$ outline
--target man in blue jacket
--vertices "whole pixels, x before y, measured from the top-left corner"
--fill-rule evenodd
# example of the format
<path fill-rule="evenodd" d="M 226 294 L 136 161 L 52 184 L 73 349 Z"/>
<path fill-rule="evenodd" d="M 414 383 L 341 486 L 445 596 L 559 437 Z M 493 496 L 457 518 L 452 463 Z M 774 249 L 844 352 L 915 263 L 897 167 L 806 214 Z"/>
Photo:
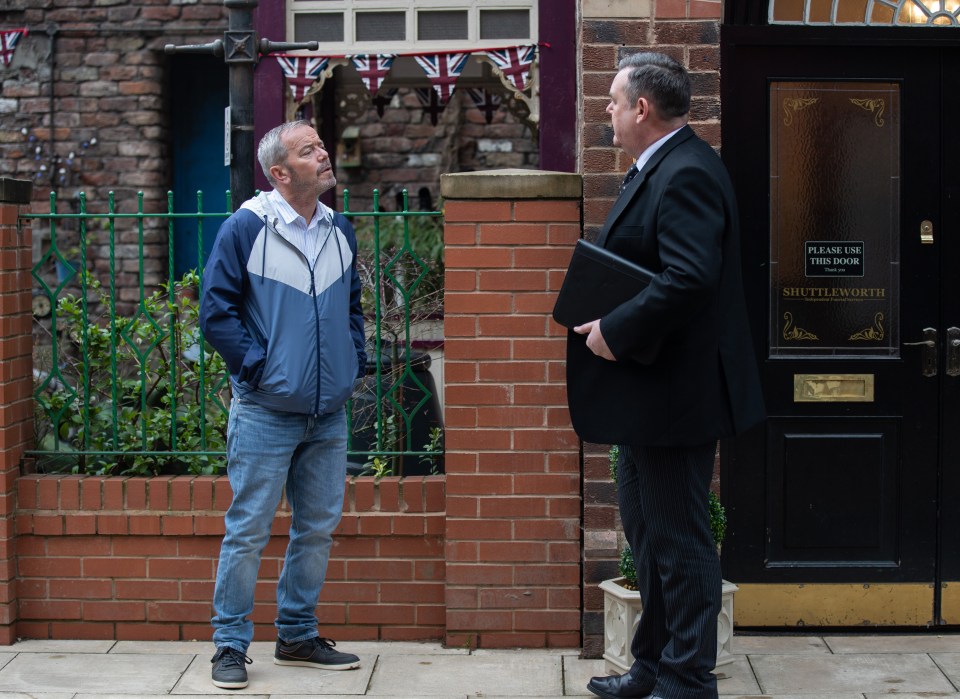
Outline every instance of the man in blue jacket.
<path fill-rule="evenodd" d="M 212 681 L 216 687 L 236 689 L 247 687 L 246 652 L 253 637 L 252 610 L 260 560 L 284 488 L 292 514 L 288 545 L 277 591 L 275 663 L 340 671 L 359 667 L 358 656 L 337 651 L 333 641 L 318 636 L 316 606 L 326 572 L 333 533 L 341 517 L 345 481 L 347 428 L 345 405 L 366 362 L 355 234 L 349 222 L 317 199 L 337 184 L 326 149 L 309 121 L 284 123 L 263 136 L 257 157 L 273 189 L 248 200 L 222 226 L 203 274 L 200 320 L 205 337 L 224 358 L 231 374 L 232 397 L 227 434 L 228 475 L 234 496 L 227 513 L 214 594 Z"/>

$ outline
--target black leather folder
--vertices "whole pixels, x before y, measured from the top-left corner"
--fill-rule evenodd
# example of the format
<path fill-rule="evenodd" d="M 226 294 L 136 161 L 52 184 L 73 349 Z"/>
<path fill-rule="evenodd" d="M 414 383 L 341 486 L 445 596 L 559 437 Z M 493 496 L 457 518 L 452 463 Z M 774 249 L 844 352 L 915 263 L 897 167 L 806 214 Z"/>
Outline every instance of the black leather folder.
<path fill-rule="evenodd" d="M 634 297 L 647 287 L 655 274 L 647 269 L 588 241 L 578 240 L 553 310 L 553 317 L 556 322 L 570 329 L 576 326 L 602 317 L 626 301 Z M 653 363 L 662 343 L 658 340 L 631 356 L 634 360 L 644 364 Z"/>

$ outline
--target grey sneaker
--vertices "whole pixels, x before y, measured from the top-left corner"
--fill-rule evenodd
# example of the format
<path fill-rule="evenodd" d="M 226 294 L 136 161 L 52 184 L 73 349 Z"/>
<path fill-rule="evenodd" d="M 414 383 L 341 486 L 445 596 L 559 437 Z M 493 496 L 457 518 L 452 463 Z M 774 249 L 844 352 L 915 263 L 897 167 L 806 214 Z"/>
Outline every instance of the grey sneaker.
<path fill-rule="evenodd" d="M 314 637 L 306 640 L 294 643 L 287 643 L 278 638 L 276 645 L 274 662 L 278 665 L 302 666 L 328 670 L 348 670 L 358 668 L 360 664 L 359 658 L 352 654 L 339 652 L 334 649 L 335 642 L 325 638 Z"/>
<path fill-rule="evenodd" d="M 214 686 L 227 689 L 240 689 L 248 686 L 248 678 L 245 666 L 253 661 L 242 652 L 231 647 L 225 646 L 217 649 L 211 661 L 213 665 L 212 672 L 212 682 Z"/>

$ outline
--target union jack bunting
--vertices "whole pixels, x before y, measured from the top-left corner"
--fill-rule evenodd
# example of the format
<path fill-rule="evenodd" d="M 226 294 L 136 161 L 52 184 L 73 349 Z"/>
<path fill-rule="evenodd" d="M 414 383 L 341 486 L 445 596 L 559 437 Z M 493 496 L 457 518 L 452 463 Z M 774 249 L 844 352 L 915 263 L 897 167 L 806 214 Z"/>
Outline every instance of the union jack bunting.
<path fill-rule="evenodd" d="M 525 90 L 529 81 L 530 67 L 536 58 L 536 44 L 486 51 L 487 55 L 491 58 L 503 74 L 514 86 L 519 91 Z"/>
<path fill-rule="evenodd" d="M 295 102 L 299 103 L 305 98 L 306 93 L 329 63 L 329 59 L 325 57 L 292 57 L 276 56 L 277 60 L 293 94 Z"/>
<path fill-rule="evenodd" d="M 371 54 L 369 55 L 353 55 L 349 57 L 371 96 L 375 97 L 390 69 L 397 54 Z"/>
<path fill-rule="evenodd" d="M 484 113 L 486 123 L 491 124 L 493 115 L 497 110 L 502 101 L 501 95 L 488 91 L 484 89 L 468 88 L 467 91 L 473 103 L 474 107 Z"/>
<path fill-rule="evenodd" d="M 14 53 L 18 42 L 21 37 L 28 35 L 28 31 L 25 27 L 11 30 L 0 30 L 0 65 L 5 66 L 9 66 L 12 62 Z"/>
<path fill-rule="evenodd" d="M 415 59 L 429 79 L 440 100 L 440 104 L 445 105 L 449 100 L 455 89 L 455 84 L 466 63 L 469 53 L 452 53 L 448 54 L 417 55 Z"/>

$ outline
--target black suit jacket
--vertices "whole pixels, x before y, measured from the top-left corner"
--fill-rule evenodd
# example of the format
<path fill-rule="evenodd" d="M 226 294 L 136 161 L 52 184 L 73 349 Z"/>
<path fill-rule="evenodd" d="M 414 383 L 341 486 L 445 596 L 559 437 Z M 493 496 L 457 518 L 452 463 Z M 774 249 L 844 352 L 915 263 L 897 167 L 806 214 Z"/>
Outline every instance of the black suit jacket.
<path fill-rule="evenodd" d="M 597 358 L 586 346 L 586 336 L 569 333 L 567 359 L 568 401 L 574 428 L 582 439 L 593 442 L 654 446 L 695 446 L 741 432 L 764 418 L 763 402 L 743 297 L 737 208 L 733 188 L 725 168 L 714 150 L 685 125 L 655 153 L 616 201 L 597 240 L 599 244 L 658 273 L 648 288 L 601 319 L 601 331 L 617 362 Z M 643 366 L 628 357 L 658 336 L 664 342 L 654 363 Z"/>

